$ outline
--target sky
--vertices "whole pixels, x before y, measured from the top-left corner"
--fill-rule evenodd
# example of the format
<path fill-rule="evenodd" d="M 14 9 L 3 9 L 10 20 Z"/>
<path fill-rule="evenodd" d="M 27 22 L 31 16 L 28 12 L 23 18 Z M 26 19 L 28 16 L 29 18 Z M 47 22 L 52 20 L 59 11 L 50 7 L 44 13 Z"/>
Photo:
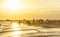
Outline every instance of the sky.
<path fill-rule="evenodd" d="M 0 19 L 18 19 L 16 20 L 23 19 L 41 19 L 39 18 L 44 19 L 60 19 L 60 0 L 0 0 Z"/>

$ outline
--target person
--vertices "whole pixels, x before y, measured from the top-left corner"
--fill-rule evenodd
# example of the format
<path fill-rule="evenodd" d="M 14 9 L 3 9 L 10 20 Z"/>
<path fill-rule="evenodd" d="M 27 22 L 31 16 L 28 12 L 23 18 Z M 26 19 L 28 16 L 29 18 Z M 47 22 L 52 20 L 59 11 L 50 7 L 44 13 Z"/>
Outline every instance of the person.
<path fill-rule="evenodd" d="M 1 27 L 1 23 L 0 25 Z"/>

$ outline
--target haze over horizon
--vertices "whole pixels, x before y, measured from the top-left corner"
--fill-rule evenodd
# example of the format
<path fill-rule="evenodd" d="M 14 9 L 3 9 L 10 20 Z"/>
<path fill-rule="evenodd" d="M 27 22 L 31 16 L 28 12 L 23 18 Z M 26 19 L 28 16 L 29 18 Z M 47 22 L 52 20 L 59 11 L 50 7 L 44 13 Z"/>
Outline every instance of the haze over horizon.
<path fill-rule="evenodd" d="M 41 18 L 46 19 L 60 19 L 60 0 L 0 0 L 0 19 L 18 19 L 16 20 L 21 19 L 35 19 L 33 18 L 37 19 Z"/>

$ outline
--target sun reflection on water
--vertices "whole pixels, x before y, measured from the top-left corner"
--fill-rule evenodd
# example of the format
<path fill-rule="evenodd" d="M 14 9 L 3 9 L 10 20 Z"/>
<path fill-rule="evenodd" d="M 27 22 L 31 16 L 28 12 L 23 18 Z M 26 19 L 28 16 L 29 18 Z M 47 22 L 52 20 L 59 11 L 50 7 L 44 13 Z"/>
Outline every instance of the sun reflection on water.
<path fill-rule="evenodd" d="M 13 31 L 12 33 L 13 37 L 17 37 L 21 36 L 22 32 L 21 30 L 20 32 L 20 27 L 19 23 L 15 22 L 11 24 L 11 27 Z"/>
<path fill-rule="evenodd" d="M 20 28 L 24 28 L 28 27 L 28 25 L 23 23 L 20 23 Z"/>
<path fill-rule="evenodd" d="M 15 22 L 16 23 L 12 23 L 12 29 L 15 30 L 19 30 L 20 28 L 19 29 L 19 24 Z"/>
<path fill-rule="evenodd" d="M 22 34 L 22 32 L 20 31 L 16 31 L 12 33 L 13 37 L 20 37 Z"/>

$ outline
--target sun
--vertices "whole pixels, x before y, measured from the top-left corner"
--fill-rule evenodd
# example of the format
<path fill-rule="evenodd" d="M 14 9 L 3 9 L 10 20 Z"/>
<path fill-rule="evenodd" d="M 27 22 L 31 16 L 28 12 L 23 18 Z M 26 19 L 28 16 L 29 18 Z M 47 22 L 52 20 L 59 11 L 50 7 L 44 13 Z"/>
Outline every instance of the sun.
<path fill-rule="evenodd" d="M 23 7 L 22 6 L 22 4 L 17 1 L 19 0 L 7 0 L 4 5 L 4 7 L 10 9 L 15 9 Z"/>
<path fill-rule="evenodd" d="M 8 14 L 10 16 L 14 14 L 15 15 L 21 13 L 21 11 L 20 13 L 21 9 L 25 6 L 24 5 L 20 0 L 6 0 L 1 3 L 1 7 L 3 11 L 4 14 Z"/>

